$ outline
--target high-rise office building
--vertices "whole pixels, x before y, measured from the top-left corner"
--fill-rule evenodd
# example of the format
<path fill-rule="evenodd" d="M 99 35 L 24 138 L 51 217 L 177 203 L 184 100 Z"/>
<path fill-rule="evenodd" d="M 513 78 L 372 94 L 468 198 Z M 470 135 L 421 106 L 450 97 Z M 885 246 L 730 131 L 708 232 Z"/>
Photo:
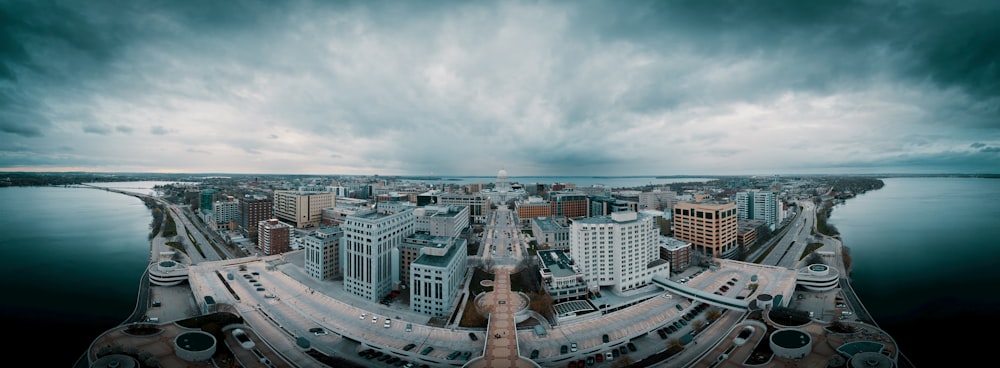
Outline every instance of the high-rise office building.
<path fill-rule="evenodd" d="M 264 255 L 270 255 L 283 253 L 289 251 L 290 239 L 290 235 L 291 227 L 281 222 L 277 219 L 270 219 L 259 222 L 258 227 L 259 234 L 258 237 L 258 246 Z"/>
<path fill-rule="evenodd" d="M 224 200 L 216 201 L 213 206 L 214 216 L 214 223 L 216 228 L 224 228 L 230 230 L 239 222 L 239 203 L 233 196 L 227 196 Z"/>
<path fill-rule="evenodd" d="M 258 224 L 262 221 L 273 218 L 273 201 L 268 197 L 261 195 L 251 195 L 247 194 L 240 198 L 240 208 L 239 212 L 240 218 L 240 225 L 244 234 L 252 241 L 257 243 L 258 233 Z"/>
<path fill-rule="evenodd" d="M 541 197 L 531 196 L 524 200 L 517 200 L 514 207 L 516 214 L 516 218 L 521 225 L 528 225 L 533 218 L 543 216 L 545 217 L 552 216 L 552 207 L 550 203 L 542 198 Z"/>
<path fill-rule="evenodd" d="M 418 255 L 401 271 L 408 275 L 405 282 L 409 286 L 410 294 L 410 311 L 437 317 L 448 315 L 457 304 L 461 284 L 465 278 L 467 270 L 466 239 L 443 236 L 431 236 L 423 234 L 414 234 L 404 239 L 402 248 L 418 251 Z"/>
<path fill-rule="evenodd" d="M 551 206 L 551 216 L 563 216 L 571 219 L 585 217 L 589 216 L 589 199 L 587 195 L 577 192 L 567 191 L 569 192 L 550 192 L 549 197 L 549 202 Z"/>
<path fill-rule="evenodd" d="M 344 287 L 346 291 L 372 301 L 378 301 L 392 290 L 399 279 L 399 251 L 397 247 L 404 239 L 415 232 L 414 215 L 412 209 L 396 213 L 388 214 L 371 211 L 361 212 L 348 216 L 342 225 L 344 232 Z"/>
<path fill-rule="evenodd" d="M 735 196 L 737 206 L 738 220 L 762 220 L 767 224 L 769 229 L 773 231 L 783 219 L 783 212 L 781 203 L 774 192 L 766 191 L 753 190 L 747 191 L 737 192 Z"/>
<path fill-rule="evenodd" d="M 669 272 L 669 263 L 659 258 L 659 232 L 653 217 L 645 213 L 629 212 L 617 212 L 607 216 L 592 217 L 575 220 L 570 227 L 570 253 L 592 290 L 606 286 L 616 293 L 621 293 L 640 288 L 649 284 L 654 274 Z"/>
<path fill-rule="evenodd" d="M 218 193 L 215 189 L 205 189 L 200 192 L 200 210 L 203 212 L 211 212 L 213 209 L 213 205 L 215 198 Z"/>
<path fill-rule="evenodd" d="M 321 222 L 323 209 L 334 207 L 335 203 L 335 195 L 331 192 L 276 191 L 273 194 L 273 208 L 274 216 L 279 219 L 293 225 L 297 228 L 318 227 Z"/>
<path fill-rule="evenodd" d="M 490 198 L 481 194 L 473 194 L 469 195 L 443 192 L 439 192 L 437 196 L 435 203 L 441 205 L 456 205 L 469 207 L 470 222 L 477 224 L 485 224 L 489 216 L 491 204 Z"/>
<path fill-rule="evenodd" d="M 303 238 L 304 256 L 304 269 L 307 274 L 319 280 L 328 280 L 340 277 L 340 266 L 341 242 L 343 238 L 343 229 L 334 226 L 334 227 L 321 228 L 309 235 Z"/>
<path fill-rule="evenodd" d="M 732 202 L 679 202 L 674 206 L 673 221 L 673 234 L 675 238 L 690 242 L 700 254 L 711 257 L 733 259 L 739 254 L 739 248 L 737 240 L 737 213 L 736 204 Z"/>

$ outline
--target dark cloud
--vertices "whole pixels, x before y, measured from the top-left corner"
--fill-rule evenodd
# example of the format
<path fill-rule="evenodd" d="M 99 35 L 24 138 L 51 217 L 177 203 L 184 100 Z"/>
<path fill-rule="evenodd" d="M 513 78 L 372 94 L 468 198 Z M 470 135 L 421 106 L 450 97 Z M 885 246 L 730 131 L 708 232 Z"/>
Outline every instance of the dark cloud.
<path fill-rule="evenodd" d="M 686 165 L 724 170 L 754 164 L 781 168 L 832 156 L 831 165 L 859 167 L 880 160 L 899 166 L 935 165 L 945 169 L 969 162 L 993 165 L 1000 108 L 1000 85 L 996 73 L 1000 44 L 1000 5 L 994 2 L 878 1 L 773 1 L 701 0 L 445 2 L 300 1 L 277 4 L 267 1 L 97 1 L 85 3 L 15 0 L 0 3 L 0 133 L 11 139 L 35 140 L 35 154 L 59 163 L 51 165 L 142 165 L 158 161 L 141 157 L 149 148 L 128 143 L 119 136 L 149 126 L 161 150 L 176 153 L 174 167 L 185 167 L 208 146 L 219 158 L 253 154 L 262 166 L 277 152 L 285 168 L 291 156 L 313 166 L 312 156 L 327 157 L 329 167 L 466 174 L 482 173 L 482 166 L 507 166 L 523 173 L 609 172 L 631 174 Z M 81 131 L 89 138 L 75 145 L 81 161 L 44 153 L 58 148 L 51 141 L 75 141 L 66 131 Z M 99 155 L 112 148 L 131 152 L 129 161 Z M 339 153 L 310 149 L 323 144 L 336 145 Z M 794 151 L 783 144 L 804 145 Z"/>
<path fill-rule="evenodd" d="M 83 132 L 92 134 L 105 135 L 110 134 L 113 130 L 112 128 L 107 126 L 94 124 L 87 124 L 83 126 Z"/>

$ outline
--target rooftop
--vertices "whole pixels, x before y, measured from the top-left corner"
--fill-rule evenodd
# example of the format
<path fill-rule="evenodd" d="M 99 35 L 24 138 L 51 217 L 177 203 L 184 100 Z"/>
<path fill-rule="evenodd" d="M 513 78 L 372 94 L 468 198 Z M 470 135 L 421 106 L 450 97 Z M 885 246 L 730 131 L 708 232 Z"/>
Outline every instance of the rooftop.
<path fill-rule="evenodd" d="M 557 222 L 551 217 L 537 217 L 532 220 L 542 231 L 547 232 L 561 230 L 566 228 Z"/>
<path fill-rule="evenodd" d="M 553 277 L 569 277 L 575 275 L 576 271 L 572 267 L 573 262 L 562 250 L 539 250 L 537 253 L 546 268 L 552 273 Z"/>
<path fill-rule="evenodd" d="M 434 267 L 446 267 L 459 251 L 465 252 L 466 242 L 464 239 L 458 238 L 455 241 L 455 245 L 449 248 L 445 254 L 440 256 L 428 254 L 424 254 L 413 261 L 412 265 L 424 265 Z M 464 253 L 459 256 L 465 256 Z"/>

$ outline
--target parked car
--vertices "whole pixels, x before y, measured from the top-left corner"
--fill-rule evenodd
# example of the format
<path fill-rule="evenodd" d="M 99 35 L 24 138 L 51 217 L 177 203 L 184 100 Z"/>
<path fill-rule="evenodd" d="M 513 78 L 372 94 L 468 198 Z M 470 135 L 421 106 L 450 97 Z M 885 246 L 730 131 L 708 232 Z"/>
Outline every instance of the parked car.
<path fill-rule="evenodd" d="M 469 332 L 468 334 L 469 338 L 473 341 L 477 341 L 478 339 L 478 338 L 473 332 Z"/>

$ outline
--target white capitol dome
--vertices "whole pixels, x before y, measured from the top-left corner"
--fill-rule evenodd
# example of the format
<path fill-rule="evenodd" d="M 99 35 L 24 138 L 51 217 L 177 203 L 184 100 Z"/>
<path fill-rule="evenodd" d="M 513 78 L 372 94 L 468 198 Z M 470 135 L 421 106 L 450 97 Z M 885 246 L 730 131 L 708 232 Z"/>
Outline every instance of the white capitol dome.
<path fill-rule="evenodd" d="M 502 169 L 498 171 L 497 177 L 500 178 L 507 178 L 508 176 L 508 174 L 506 170 Z"/>

